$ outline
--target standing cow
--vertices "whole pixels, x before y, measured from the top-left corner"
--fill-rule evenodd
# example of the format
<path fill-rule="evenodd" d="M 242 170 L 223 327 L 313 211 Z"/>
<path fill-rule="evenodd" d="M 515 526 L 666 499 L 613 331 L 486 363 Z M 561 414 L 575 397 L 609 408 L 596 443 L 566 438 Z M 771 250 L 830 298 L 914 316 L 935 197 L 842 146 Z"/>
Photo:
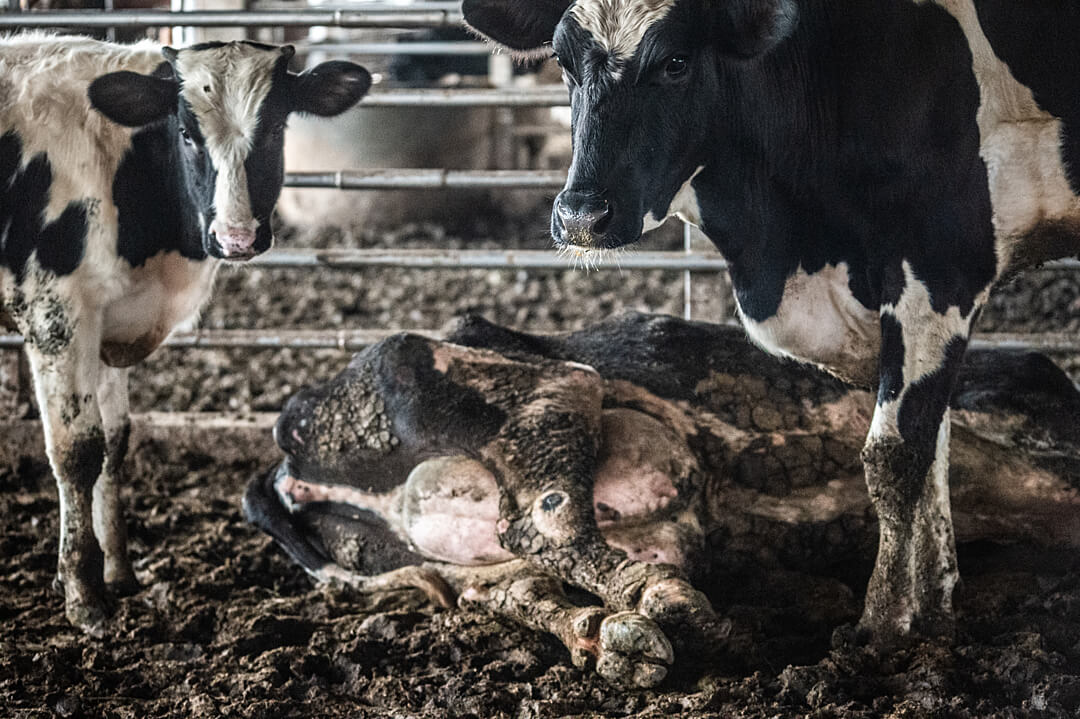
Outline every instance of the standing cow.
<path fill-rule="evenodd" d="M 103 584 L 129 589 L 135 584 L 118 497 L 118 479 L 128 440 L 127 368 L 150 354 L 178 324 L 194 317 L 207 298 L 220 260 L 245 261 L 272 245 L 271 215 L 283 181 L 282 136 L 290 112 L 336 115 L 355 104 L 371 86 L 368 71 L 350 62 L 328 62 L 297 76 L 286 69 L 294 49 L 246 42 L 205 44 L 179 50 L 146 42 L 125 47 L 81 38 L 31 34 L 0 39 L 0 320 L 24 334 L 50 460 L 58 484 L 61 528 L 57 581 L 63 588 L 67 618 L 94 635 L 104 631 Z"/>
<path fill-rule="evenodd" d="M 952 632 L 952 592 L 958 576 L 948 492 L 948 398 L 977 313 L 997 279 L 1037 262 L 1080 252 L 1080 77 L 1076 39 L 1080 34 L 1080 6 L 1066 0 L 1019 4 L 1005 0 L 873 0 L 463 0 L 464 19 L 477 31 L 520 54 L 556 53 L 572 100 L 574 154 L 566 187 L 556 200 L 550 228 L 557 243 L 583 254 L 625 246 L 672 214 L 699 226 L 728 259 L 740 315 L 750 337 L 767 350 L 818 365 L 851 382 L 877 388 L 877 404 L 862 455 L 870 495 L 880 519 L 880 543 L 860 625 L 875 641 Z"/>

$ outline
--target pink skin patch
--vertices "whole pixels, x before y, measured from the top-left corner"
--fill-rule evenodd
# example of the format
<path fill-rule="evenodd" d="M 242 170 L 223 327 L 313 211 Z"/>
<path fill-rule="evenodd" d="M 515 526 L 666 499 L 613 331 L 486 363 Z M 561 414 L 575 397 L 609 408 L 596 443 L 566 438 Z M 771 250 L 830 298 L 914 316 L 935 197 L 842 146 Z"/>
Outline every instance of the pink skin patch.
<path fill-rule="evenodd" d="M 594 488 L 594 506 L 597 523 L 602 526 L 631 518 L 649 516 L 666 508 L 677 495 L 677 491 L 668 475 L 658 470 L 635 464 L 621 457 L 613 457 L 603 465 L 597 473 Z"/>
<path fill-rule="evenodd" d="M 499 495 L 495 478 L 480 462 L 464 457 L 443 457 L 425 461 L 413 469 L 406 483 L 404 502 L 403 522 L 408 538 L 417 551 L 432 559 L 468 566 L 496 563 L 512 559 L 513 555 L 501 547 L 496 530 L 499 513 Z"/>

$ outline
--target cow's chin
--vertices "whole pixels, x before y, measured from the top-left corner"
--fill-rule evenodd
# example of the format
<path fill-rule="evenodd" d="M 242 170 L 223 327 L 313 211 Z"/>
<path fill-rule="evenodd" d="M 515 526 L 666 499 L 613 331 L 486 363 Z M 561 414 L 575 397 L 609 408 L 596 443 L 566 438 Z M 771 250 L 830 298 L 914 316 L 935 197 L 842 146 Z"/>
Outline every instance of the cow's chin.
<path fill-rule="evenodd" d="M 555 246 L 559 253 L 566 256 L 575 262 L 590 266 L 599 265 L 606 259 L 635 244 L 642 238 L 643 228 L 641 222 L 634 228 L 617 232 L 609 230 L 601 234 L 586 232 L 569 232 L 553 223 L 552 234 Z"/>

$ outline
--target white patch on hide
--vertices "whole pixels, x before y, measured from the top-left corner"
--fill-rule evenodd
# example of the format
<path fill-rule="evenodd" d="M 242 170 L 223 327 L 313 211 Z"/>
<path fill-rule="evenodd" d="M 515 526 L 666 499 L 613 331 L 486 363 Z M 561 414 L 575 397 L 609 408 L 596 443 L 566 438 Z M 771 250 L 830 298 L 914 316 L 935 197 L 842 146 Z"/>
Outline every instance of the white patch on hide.
<path fill-rule="evenodd" d="M 571 8 L 570 13 L 580 26 L 589 33 L 598 44 L 618 60 L 626 60 L 634 55 L 646 31 L 653 25 L 664 18 L 674 4 L 675 0 L 579 0 Z"/>
<path fill-rule="evenodd" d="M 182 80 L 181 95 L 192 108 L 206 142 L 206 148 L 218 173 L 214 199 L 217 222 L 226 227 L 238 227 L 254 230 L 258 224 L 252 213 L 244 164 L 252 148 L 261 108 L 271 89 L 274 70 L 281 55 L 280 49 L 264 50 L 248 44 L 238 43 L 204 50 L 180 49 L 175 63 Z"/>
<path fill-rule="evenodd" d="M 995 231 L 999 273 L 1006 269 L 1023 237 L 1040 223 L 1050 220 L 1071 219 L 1080 222 L 1080 200 L 1070 188 L 1061 154 L 1061 122 L 1038 107 L 1030 89 L 1017 81 L 1005 63 L 997 57 L 981 28 L 972 0 L 935 0 L 957 19 L 967 39 L 973 58 L 973 70 L 979 86 L 981 100 L 977 118 L 980 134 L 980 153 L 987 167 Z"/>
<path fill-rule="evenodd" d="M 770 353 L 812 363 L 845 379 L 862 385 L 875 383 L 880 342 L 879 313 L 862 305 L 850 291 L 848 265 L 842 262 L 836 265 L 828 265 L 811 275 L 800 267 L 786 281 L 781 303 L 775 314 L 762 322 L 756 322 L 746 317 L 739 307 L 739 313 L 750 340 Z"/>

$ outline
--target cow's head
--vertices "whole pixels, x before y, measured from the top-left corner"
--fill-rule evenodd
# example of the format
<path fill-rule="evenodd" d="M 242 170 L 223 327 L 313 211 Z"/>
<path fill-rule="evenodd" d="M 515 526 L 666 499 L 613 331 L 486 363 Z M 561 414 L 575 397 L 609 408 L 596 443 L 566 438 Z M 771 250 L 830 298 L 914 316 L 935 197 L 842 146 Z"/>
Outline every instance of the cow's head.
<path fill-rule="evenodd" d="M 550 228 L 557 244 L 584 249 L 614 248 L 637 241 L 643 232 L 683 209 L 691 195 L 688 183 L 706 153 L 716 118 L 716 107 L 723 102 L 718 82 L 718 63 L 752 61 L 788 37 L 796 22 L 795 0 L 463 0 L 464 20 L 475 30 L 520 56 L 556 54 L 571 92 L 573 155 L 567 185 L 556 199 Z"/>
<path fill-rule="evenodd" d="M 271 215 L 284 182 L 283 143 L 285 122 L 292 111 L 333 117 L 354 105 L 370 89 L 371 75 L 363 68 L 350 62 L 330 61 L 299 74 L 288 72 L 287 65 L 294 52 L 292 46 L 277 47 L 248 42 L 202 44 L 179 50 L 167 47 L 161 50 L 166 60 L 152 75 L 121 71 L 99 77 L 88 88 L 92 105 L 112 121 L 134 128 L 162 122 L 169 135 L 172 153 L 201 225 L 203 247 L 208 255 L 229 260 L 246 260 L 270 248 L 273 241 Z"/>

